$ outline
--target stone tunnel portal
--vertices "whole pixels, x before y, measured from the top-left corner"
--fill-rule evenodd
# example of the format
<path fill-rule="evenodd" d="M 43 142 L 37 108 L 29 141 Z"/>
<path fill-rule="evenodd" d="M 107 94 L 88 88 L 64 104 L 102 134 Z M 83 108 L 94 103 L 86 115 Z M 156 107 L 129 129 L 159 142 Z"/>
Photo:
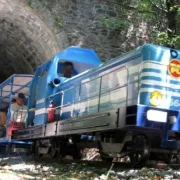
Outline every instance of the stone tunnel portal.
<path fill-rule="evenodd" d="M 53 33 L 49 28 L 29 6 L 25 3 L 20 0 L 0 0 L 0 83 L 13 74 L 33 74 L 35 69 L 44 61 L 50 58 L 54 55 L 60 50 L 60 46 L 55 37 Z"/>

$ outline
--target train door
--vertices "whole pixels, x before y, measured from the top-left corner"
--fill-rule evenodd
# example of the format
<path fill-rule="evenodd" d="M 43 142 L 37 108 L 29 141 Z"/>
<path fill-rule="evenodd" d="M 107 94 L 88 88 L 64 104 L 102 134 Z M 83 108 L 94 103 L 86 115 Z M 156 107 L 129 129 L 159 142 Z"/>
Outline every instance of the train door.
<path fill-rule="evenodd" d="M 37 125 L 44 124 L 44 123 L 46 119 L 46 94 L 47 90 L 46 92 L 47 86 L 47 71 L 43 71 L 38 78 L 36 86 L 35 99 L 35 107 L 36 111 L 35 114 L 34 125 Z"/>

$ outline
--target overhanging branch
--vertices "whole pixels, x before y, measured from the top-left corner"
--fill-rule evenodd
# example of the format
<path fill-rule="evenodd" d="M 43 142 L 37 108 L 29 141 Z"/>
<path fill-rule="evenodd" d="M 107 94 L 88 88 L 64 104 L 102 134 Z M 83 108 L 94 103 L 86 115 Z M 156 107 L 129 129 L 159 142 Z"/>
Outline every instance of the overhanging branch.
<path fill-rule="evenodd" d="M 159 10 L 163 11 L 165 13 L 169 12 L 163 8 L 162 9 L 162 5 L 161 3 L 161 7 L 160 7 L 156 4 L 154 3 L 150 0 L 148 0 L 150 4 Z M 161 2 L 162 3 L 162 0 Z"/>

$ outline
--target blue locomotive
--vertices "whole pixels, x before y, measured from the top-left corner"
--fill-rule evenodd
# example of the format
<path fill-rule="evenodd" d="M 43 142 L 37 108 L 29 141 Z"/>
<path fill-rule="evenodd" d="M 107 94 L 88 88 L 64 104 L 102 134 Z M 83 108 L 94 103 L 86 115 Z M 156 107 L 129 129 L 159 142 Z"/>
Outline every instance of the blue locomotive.
<path fill-rule="evenodd" d="M 163 152 L 169 161 L 174 160 L 179 161 L 180 135 L 180 120 L 179 116 L 180 98 L 180 51 L 173 49 L 150 44 L 146 44 L 132 51 L 103 63 L 93 50 L 77 47 L 71 47 L 57 54 L 51 59 L 38 67 L 33 77 L 27 75 L 14 75 L 9 79 L 0 85 L 1 96 L 0 103 L 1 113 L 5 107 L 7 110 L 7 117 L 5 133 L 1 144 L 21 142 L 25 144 L 32 143 L 33 150 L 38 157 L 44 154 L 49 154 L 53 157 L 60 155 L 72 154 L 74 158 L 80 158 L 80 149 L 87 147 L 98 147 L 101 155 L 102 159 L 111 159 L 115 157 L 123 157 L 128 155 L 132 161 L 139 162 L 150 157 L 153 154 L 157 154 Z M 19 124 L 16 122 L 14 113 L 11 109 L 12 103 L 12 99 L 17 97 L 18 93 L 22 93 L 26 95 L 27 114 L 23 123 Z M 22 80 L 15 80 L 20 76 Z M 16 111 L 16 115 L 21 111 Z"/>

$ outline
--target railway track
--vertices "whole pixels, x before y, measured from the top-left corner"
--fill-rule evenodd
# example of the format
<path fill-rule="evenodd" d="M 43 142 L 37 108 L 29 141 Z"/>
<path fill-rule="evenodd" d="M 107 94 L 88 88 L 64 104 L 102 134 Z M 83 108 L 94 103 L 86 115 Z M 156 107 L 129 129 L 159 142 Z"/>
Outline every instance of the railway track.
<path fill-rule="evenodd" d="M 165 169 L 169 168 L 176 169 L 180 169 L 180 164 L 175 164 L 165 163 L 161 161 L 154 161 L 156 160 L 146 162 L 145 164 L 141 163 L 122 162 L 114 161 L 105 161 L 97 160 L 99 161 L 89 160 L 79 160 L 63 158 L 64 159 L 57 158 L 53 159 L 48 156 L 44 156 L 40 158 L 35 157 L 31 154 L 32 155 L 28 154 L 28 155 L 22 153 L 20 154 L 13 153 L 15 154 L 5 155 L 6 154 L 0 155 L 1 162 L 0 163 L 0 167 L 2 161 L 7 159 L 12 158 L 16 159 L 16 157 L 21 157 L 23 161 L 30 162 L 34 161 L 34 162 L 38 163 L 57 164 L 79 164 L 85 166 L 107 167 L 109 167 L 113 166 L 114 168 L 127 169 L 140 169 L 144 167 L 150 168 L 161 169 Z"/>
<path fill-rule="evenodd" d="M 146 165 L 139 164 L 135 164 L 123 162 L 114 162 L 94 161 L 84 160 L 62 159 L 59 158 L 53 159 L 47 156 L 43 156 L 42 158 L 35 158 L 31 155 L 32 156 L 18 155 L 13 154 L 9 156 L 4 156 L 0 157 L 1 159 L 0 165 L 1 171 L 5 171 L 7 167 L 18 174 L 25 172 L 26 175 L 37 176 L 41 179 L 44 177 L 49 177 L 50 179 L 53 178 L 48 176 L 51 174 L 59 178 L 59 176 L 72 177 L 76 180 L 76 177 L 84 177 L 84 179 L 89 176 L 98 177 L 100 179 L 111 179 L 113 176 L 115 180 L 126 179 L 130 177 L 141 176 L 141 179 L 147 179 L 148 176 L 151 179 L 155 178 L 161 180 L 165 178 L 165 176 L 171 179 L 180 179 L 180 176 L 177 174 L 180 173 L 180 164 L 166 164 L 162 162 L 153 161 L 149 161 Z M 110 177 L 108 178 L 105 177 Z"/>
<path fill-rule="evenodd" d="M 135 164 L 128 162 L 108 162 L 100 161 L 82 160 L 64 159 L 52 159 L 48 157 L 43 157 L 45 158 L 35 158 L 35 162 L 45 162 L 49 164 L 53 163 L 62 164 L 80 164 L 86 166 L 106 167 L 110 167 L 113 166 L 113 168 L 128 169 L 140 169 L 144 167 L 150 168 L 161 169 L 166 169 L 170 168 L 175 169 L 180 169 L 180 164 L 171 164 L 155 161 L 150 161 L 145 164 Z"/>

